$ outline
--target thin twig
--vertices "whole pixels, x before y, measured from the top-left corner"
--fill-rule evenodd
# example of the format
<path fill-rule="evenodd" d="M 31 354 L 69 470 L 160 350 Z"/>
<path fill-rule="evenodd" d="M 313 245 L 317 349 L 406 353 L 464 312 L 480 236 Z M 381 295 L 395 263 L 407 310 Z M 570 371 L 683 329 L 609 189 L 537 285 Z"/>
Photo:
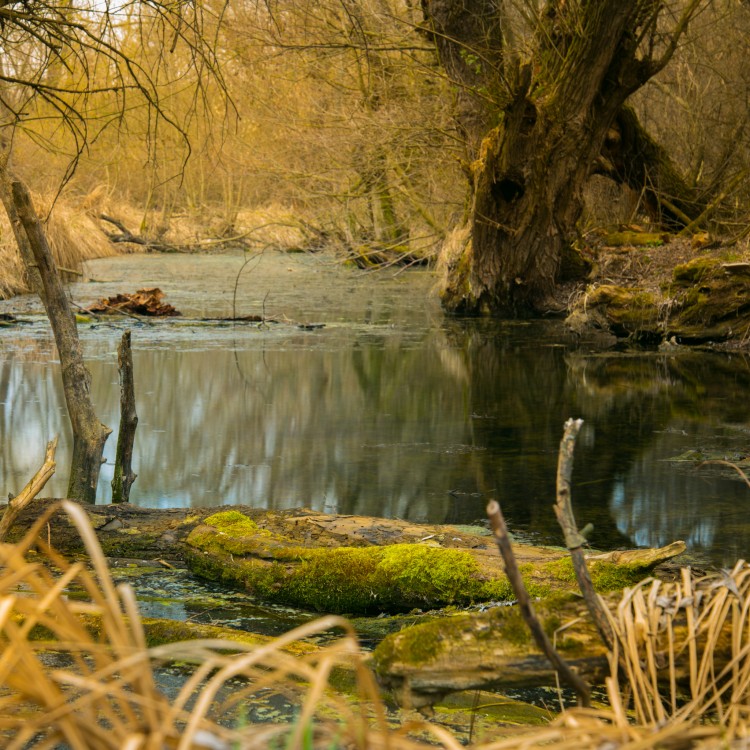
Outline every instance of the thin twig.
<path fill-rule="evenodd" d="M 605 609 L 593 585 L 582 548 L 587 540 L 578 530 L 572 508 L 570 484 L 571 480 L 575 442 L 584 420 L 568 419 L 564 426 L 564 432 L 559 451 L 557 477 L 557 494 L 555 512 L 559 524 L 563 532 L 566 546 L 570 553 L 578 584 L 590 614 L 606 648 L 611 652 L 613 647 L 614 635 Z"/>
<path fill-rule="evenodd" d="M 522 579 L 512 548 L 506 524 L 499 503 L 493 499 L 488 505 L 486 511 L 492 527 L 497 545 L 505 565 L 505 571 L 513 589 L 523 617 L 537 644 L 565 682 L 577 692 L 581 706 L 590 707 L 590 689 L 586 682 L 570 668 L 554 648 L 536 616 L 530 597 Z"/>

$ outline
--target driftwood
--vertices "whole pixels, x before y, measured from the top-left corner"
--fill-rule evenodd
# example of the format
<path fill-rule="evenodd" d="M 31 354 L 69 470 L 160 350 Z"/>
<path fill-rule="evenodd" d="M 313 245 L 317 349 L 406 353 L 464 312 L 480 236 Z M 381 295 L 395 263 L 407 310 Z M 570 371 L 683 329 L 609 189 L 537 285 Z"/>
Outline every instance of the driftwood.
<path fill-rule="evenodd" d="M 58 439 L 57 436 L 47 444 L 44 463 L 19 494 L 15 498 L 10 498 L 0 521 L 0 542 L 4 541 L 15 521 L 23 510 L 38 494 L 44 487 L 49 479 L 53 476 L 56 468 L 55 455 Z"/>
<path fill-rule="evenodd" d="M 147 252 L 185 252 L 191 249 L 172 244 L 159 242 L 159 241 L 141 236 L 132 232 L 119 219 L 100 213 L 99 218 L 103 221 L 113 225 L 120 231 L 117 233 L 104 230 L 104 233 L 112 243 L 125 243 L 136 244 L 140 246 L 145 247 Z"/>
<path fill-rule="evenodd" d="M 93 304 L 83 310 L 88 313 L 97 314 L 115 314 L 119 313 L 132 316 L 147 316 L 166 317 L 181 316 L 180 312 L 171 305 L 162 302 L 165 296 L 164 292 L 158 288 L 143 288 L 131 294 L 118 294 Z"/>
<path fill-rule="evenodd" d="M 118 350 L 118 367 L 120 383 L 120 421 L 112 486 L 112 499 L 114 503 L 128 502 L 130 489 L 137 475 L 132 471 L 132 459 L 135 436 L 138 420 L 135 404 L 135 400 L 131 343 L 131 333 L 128 329 L 123 334 Z"/>

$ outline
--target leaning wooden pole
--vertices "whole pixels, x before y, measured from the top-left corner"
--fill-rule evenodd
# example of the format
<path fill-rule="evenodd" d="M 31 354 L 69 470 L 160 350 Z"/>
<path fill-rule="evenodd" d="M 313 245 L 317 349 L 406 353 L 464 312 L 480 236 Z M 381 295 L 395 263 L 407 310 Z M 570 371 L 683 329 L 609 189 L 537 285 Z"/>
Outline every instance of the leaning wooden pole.
<path fill-rule="evenodd" d="M 114 477 L 112 481 L 112 503 L 129 502 L 129 490 L 137 476 L 132 469 L 132 459 L 135 435 L 138 420 L 135 403 L 133 368 L 131 345 L 131 330 L 126 330 L 123 334 L 118 350 L 118 366 L 120 386 L 120 422 L 116 452 L 114 472 Z"/>
<path fill-rule="evenodd" d="M 104 446 L 111 430 L 99 421 L 90 398 L 91 375 L 85 365 L 74 315 L 70 307 L 42 226 L 34 209 L 29 192 L 24 183 L 4 171 L 0 177 L 9 188 L 5 193 L 11 201 L 17 218 L 12 227 L 17 238 L 25 235 L 32 251 L 42 286 L 40 295 L 51 324 L 60 360 L 65 398 L 74 438 L 68 493 L 69 497 L 93 503 L 95 499 Z"/>
<path fill-rule="evenodd" d="M 486 511 L 493 531 L 496 543 L 505 565 L 505 572 L 516 596 L 522 616 L 535 641 L 562 679 L 575 690 L 582 706 L 586 707 L 590 706 L 590 687 L 562 658 L 552 645 L 536 614 L 529 594 L 524 583 L 513 552 L 505 520 L 498 502 L 493 500 L 488 503 Z"/>

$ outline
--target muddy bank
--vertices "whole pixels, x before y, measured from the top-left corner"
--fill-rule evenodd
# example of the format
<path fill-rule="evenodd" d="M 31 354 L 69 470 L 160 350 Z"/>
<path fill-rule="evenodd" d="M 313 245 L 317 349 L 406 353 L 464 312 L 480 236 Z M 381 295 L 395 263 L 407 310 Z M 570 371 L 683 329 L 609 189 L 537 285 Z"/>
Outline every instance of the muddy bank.
<path fill-rule="evenodd" d="M 728 349 L 746 348 L 750 339 L 750 258 L 732 248 L 708 250 L 695 249 L 679 239 L 667 244 L 660 241 L 656 247 L 630 246 L 602 251 L 588 284 L 571 306 L 566 323 L 574 332 L 586 336 L 604 332 L 615 340 L 640 345 L 674 348 L 681 345 L 710 345 L 715 348 Z"/>

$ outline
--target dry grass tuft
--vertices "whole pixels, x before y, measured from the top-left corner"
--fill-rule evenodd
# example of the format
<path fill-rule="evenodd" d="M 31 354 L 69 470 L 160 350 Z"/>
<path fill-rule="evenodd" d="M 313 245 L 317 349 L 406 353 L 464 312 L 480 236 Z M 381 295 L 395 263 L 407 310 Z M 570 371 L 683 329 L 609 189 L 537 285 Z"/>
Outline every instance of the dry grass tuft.
<path fill-rule="evenodd" d="M 340 617 L 326 617 L 298 628 L 262 647 L 224 641 L 190 641 L 151 648 L 147 647 L 133 591 L 128 585 L 114 585 L 98 542 L 83 509 L 66 500 L 60 506 L 81 533 L 91 565 L 65 560 L 48 542 L 45 525 L 54 508 L 40 518 L 22 541 L 15 545 L 0 545 L 0 638 L 4 646 L 0 660 L 0 740 L 10 750 L 28 747 L 51 748 L 63 743 L 74 750 L 111 750 L 226 748 L 376 747 L 389 741 L 383 706 L 350 624 Z M 295 722 L 242 725 L 242 706 L 270 693 L 285 697 L 299 708 Z M 177 661 L 196 665 L 177 695 L 168 700 L 156 684 L 153 665 Z M 343 630 L 343 636 L 312 654 L 297 656 L 284 650 L 295 641 L 333 629 Z M 334 668 L 345 662 L 356 676 L 355 701 L 330 691 L 328 681 Z M 74 601 L 66 597 L 65 588 L 74 583 L 85 591 L 91 601 Z M 392 735 L 399 738 L 410 726 Z M 446 735 L 448 745 L 458 746 Z M 438 739 L 445 730 L 435 729 Z"/>
<path fill-rule="evenodd" d="M 238 235 L 242 235 L 251 246 L 266 247 L 286 251 L 315 249 L 320 240 L 319 231 L 313 228 L 313 224 L 302 218 L 299 211 L 276 203 L 271 203 L 266 205 L 240 211 L 237 215 L 235 228 Z"/>
<path fill-rule="evenodd" d="M 115 586 L 85 511 L 67 500 L 59 505 L 79 530 L 91 564 L 65 560 L 47 539 L 47 520 L 55 508 L 44 514 L 19 544 L 0 546 L 0 744 L 9 749 L 67 747 L 77 750 L 247 749 L 254 748 L 388 748 L 410 750 L 436 745 L 457 750 L 461 746 L 447 729 L 423 721 L 389 728 L 383 704 L 349 622 L 333 615 L 302 626 L 261 647 L 216 640 L 198 640 L 148 648 L 132 589 L 126 584 Z M 611 709 L 570 709 L 547 727 L 502 731 L 504 738 L 474 746 L 483 750 L 553 747 L 574 750 L 584 747 L 635 749 L 658 748 L 746 747 L 748 732 L 750 567 L 741 562 L 730 572 L 695 580 L 687 569 L 675 584 L 651 580 L 627 591 L 611 617 L 617 640 L 608 687 Z M 247 707 L 273 694 L 298 707 L 294 721 L 259 724 L 242 721 Z M 155 666 L 174 662 L 195 665 L 182 686 L 168 699 L 156 683 Z M 339 628 L 343 636 L 313 652 L 289 649 L 298 640 Z M 346 697 L 329 686 L 332 673 L 343 663 L 354 676 L 352 694 Z M 83 588 L 90 601 L 74 601 L 65 595 L 71 583 Z"/>

